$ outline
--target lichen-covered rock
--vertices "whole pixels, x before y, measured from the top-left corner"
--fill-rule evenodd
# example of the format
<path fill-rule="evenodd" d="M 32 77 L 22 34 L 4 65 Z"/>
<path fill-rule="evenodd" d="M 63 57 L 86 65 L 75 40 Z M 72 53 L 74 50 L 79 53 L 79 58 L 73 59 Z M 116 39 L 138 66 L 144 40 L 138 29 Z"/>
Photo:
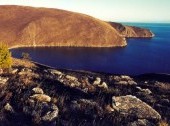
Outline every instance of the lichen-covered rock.
<path fill-rule="evenodd" d="M 145 119 L 139 119 L 136 121 L 128 123 L 128 125 L 126 126 L 156 126 L 154 124 Z"/>
<path fill-rule="evenodd" d="M 58 108 L 57 110 L 49 111 L 42 117 L 43 122 L 44 121 L 48 121 L 48 122 L 52 121 L 58 117 Z"/>
<path fill-rule="evenodd" d="M 33 88 L 32 91 L 36 94 L 44 94 L 44 92 L 41 88 L 37 87 L 35 88 Z"/>
<path fill-rule="evenodd" d="M 50 102 L 51 101 L 51 97 L 47 95 L 43 94 L 35 94 L 29 97 L 33 99 L 34 99 L 40 102 Z"/>
<path fill-rule="evenodd" d="M 14 113 L 14 110 L 12 106 L 8 103 L 4 106 L 4 108 L 5 110 L 11 113 Z"/>
<path fill-rule="evenodd" d="M 152 93 L 151 90 L 147 89 L 143 89 L 140 87 L 136 87 L 138 90 L 144 93 L 149 95 L 150 94 Z"/>
<path fill-rule="evenodd" d="M 6 85 L 6 84 L 9 79 L 8 77 L 1 77 L 0 75 L 0 87 L 1 87 L 5 85 Z"/>
<path fill-rule="evenodd" d="M 106 82 L 101 82 L 103 83 L 97 86 L 103 89 L 108 89 L 108 84 L 107 86 Z"/>
<path fill-rule="evenodd" d="M 48 70 L 51 74 L 58 75 L 62 75 L 63 73 L 57 70 L 53 69 L 48 69 Z"/>
<path fill-rule="evenodd" d="M 144 102 L 134 96 L 130 95 L 126 95 L 128 96 L 121 96 L 117 97 L 113 96 L 112 98 L 112 102 L 113 108 L 114 108 L 118 111 L 125 116 L 129 116 L 134 117 L 140 119 L 145 119 L 160 120 L 161 118 L 160 114 L 150 106 Z"/>
<path fill-rule="evenodd" d="M 94 80 L 93 85 L 100 85 L 101 81 L 101 78 L 97 77 L 95 81 Z"/>

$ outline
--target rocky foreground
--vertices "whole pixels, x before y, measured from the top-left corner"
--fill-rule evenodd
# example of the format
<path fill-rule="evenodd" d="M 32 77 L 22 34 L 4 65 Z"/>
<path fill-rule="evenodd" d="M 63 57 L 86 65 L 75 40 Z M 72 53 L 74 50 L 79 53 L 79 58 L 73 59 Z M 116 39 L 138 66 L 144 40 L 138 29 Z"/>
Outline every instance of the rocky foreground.
<path fill-rule="evenodd" d="M 0 126 L 28 126 L 32 125 L 65 126 L 158 126 L 156 125 L 164 126 L 168 126 L 168 121 L 170 121 L 170 77 L 167 75 L 144 75 L 133 77 L 122 75 L 115 75 L 86 72 L 63 70 L 58 70 L 47 67 L 22 60 L 14 59 L 14 64 L 10 73 L 4 73 L 0 75 Z"/>

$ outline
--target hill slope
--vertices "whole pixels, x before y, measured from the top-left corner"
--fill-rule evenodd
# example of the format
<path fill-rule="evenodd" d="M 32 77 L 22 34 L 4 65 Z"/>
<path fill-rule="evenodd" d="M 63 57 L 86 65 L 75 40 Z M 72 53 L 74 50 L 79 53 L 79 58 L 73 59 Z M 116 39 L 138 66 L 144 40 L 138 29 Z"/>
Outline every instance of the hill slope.
<path fill-rule="evenodd" d="M 126 44 L 126 40 L 112 27 L 107 23 L 86 15 L 62 10 L 55 9 L 39 8 L 28 7 L 18 6 L 11 6 L 0 6 L 0 41 L 3 42 L 8 43 L 9 47 L 33 46 L 72 46 L 95 47 L 104 47 L 125 46 Z"/>
<path fill-rule="evenodd" d="M 110 25 L 114 28 L 122 35 L 127 38 L 150 38 L 154 36 L 154 35 L 150 30 L 143 28 L 132 26 L 126 26 L 122 24 L 113 22 L 109 22 Z"/>

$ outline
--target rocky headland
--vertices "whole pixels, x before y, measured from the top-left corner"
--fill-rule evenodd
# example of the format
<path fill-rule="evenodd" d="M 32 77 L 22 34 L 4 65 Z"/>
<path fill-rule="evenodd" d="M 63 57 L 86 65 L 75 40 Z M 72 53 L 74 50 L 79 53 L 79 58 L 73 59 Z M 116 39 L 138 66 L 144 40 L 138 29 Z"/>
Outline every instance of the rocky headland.
<path fill-rule="evenodd" d="M 135 27 L 124 26 L 118 23 L 109 23 L 84 14 L 76 13 L 63 10 L 46 8 L 37 8 L 24 6 L 8 5 L 0 5 L 0 41 L 8 44 L 9 48 L 23 47 L 50 46 L 66 46 L 89 47 L 115 47 L 120 46 L 118 47 L 126 46 L 127 44 L 125 37 L 153 37 L 153 34 L 148 30 Z"/>
<path fill-rule="evenodd" d="M 120 34 L 126 38 L 150 38 L 154 37 L 154 34 L 148 29 L 138 27 L 134 26 L 127 26 L 120 23 L 110 22 L 108 22 L 111 26 L 115 28 Z"/>
<path fill-rule="evenodd" d="M 152 74 L 136 76 L 116 75 L 83 71 L 76 71 L 56 69 L 45 66 L 24 60 L 13 59 L 13 66 L 9 73 L 1 73 L 0 78 L 0 125 L 5 126 L 18 126 L 22 125 L 26 126 L 35 125 L 62 126 L 135 126 L 168 126 L 168 121 L 170 121 L 170 75 L 163 75 Z"/>

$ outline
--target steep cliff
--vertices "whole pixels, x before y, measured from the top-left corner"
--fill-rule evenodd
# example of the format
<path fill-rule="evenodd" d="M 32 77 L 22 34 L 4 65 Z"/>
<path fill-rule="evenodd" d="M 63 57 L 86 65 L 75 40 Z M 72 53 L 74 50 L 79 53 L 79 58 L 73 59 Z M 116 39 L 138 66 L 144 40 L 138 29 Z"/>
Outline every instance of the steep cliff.
<path fill-rule="evenodd" d="M 127 38 L 150 38 L 154 36 L 154 34 L 148 29 L 138 27 L 132 26 L 126 26 L 120 23 L 110 22 L 108 23 L 114 28 L 122 35 Z"/>
<path fill-rule="evenodd" d="M 19 6 L 7 6 L 3 5 L 5 6 L 0 6 L 0 41 L 7 43 L 10 47 L 33 46 L 71 46 L 94 47 L 105 47 L 126 46 L 126 40 L 112 27 L 108 23 L 86 15 L 57 9 L 38 8 Z"/>

